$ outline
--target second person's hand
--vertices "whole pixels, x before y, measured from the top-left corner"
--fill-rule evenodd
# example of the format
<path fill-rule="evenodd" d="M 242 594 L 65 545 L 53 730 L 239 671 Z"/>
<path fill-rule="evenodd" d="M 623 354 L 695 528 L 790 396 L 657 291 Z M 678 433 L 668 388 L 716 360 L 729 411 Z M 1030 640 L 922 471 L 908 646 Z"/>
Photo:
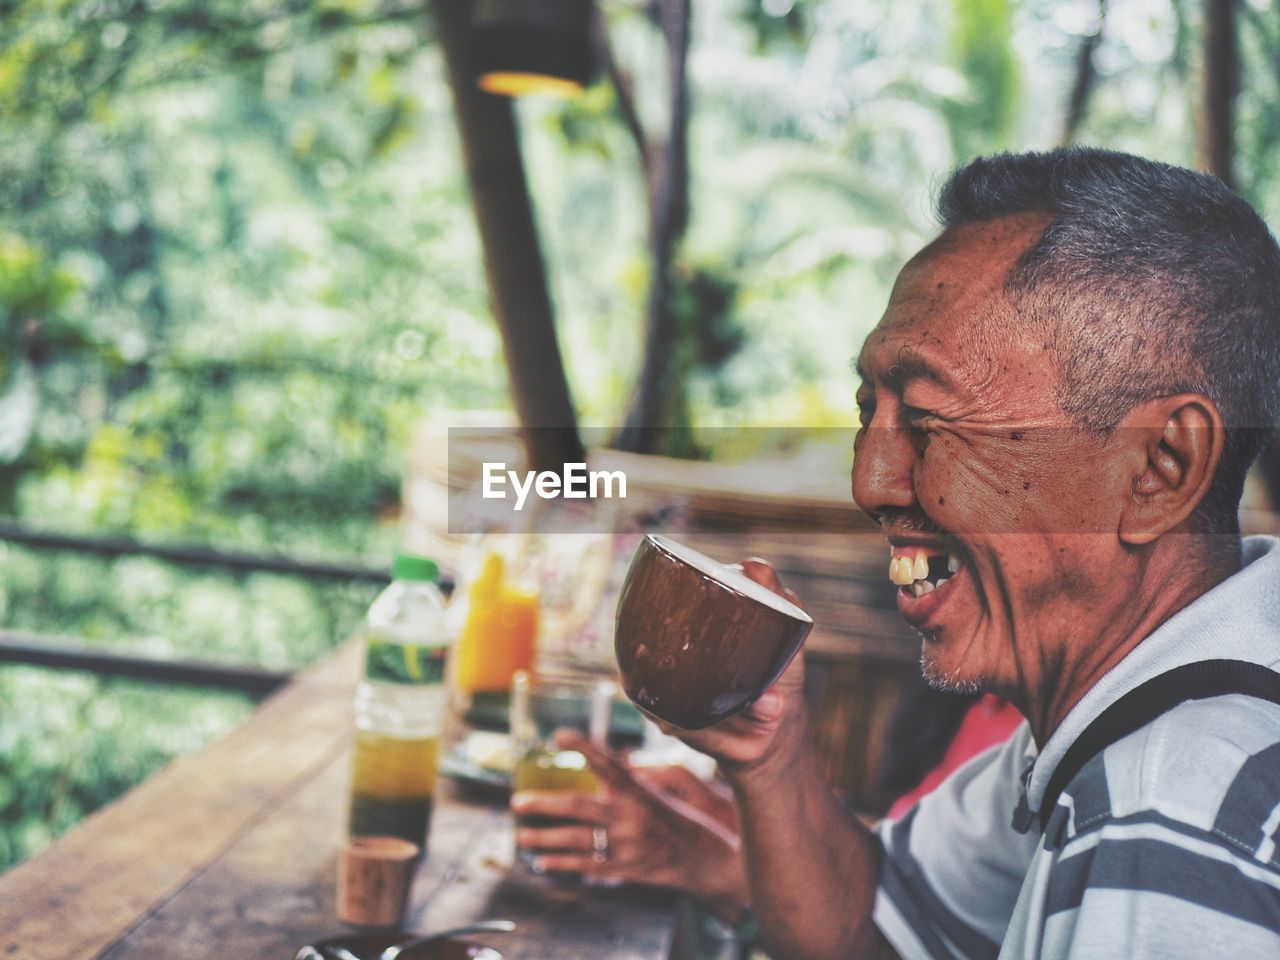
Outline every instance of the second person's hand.
<path fill-rule="evenodd" d="M 551 872 L 573 872 L 606 880 L 665 886 L 692 894 L 721 916 L 732 921 L 742 914 L 747 904 L 747 885 L 736 832 L 726 823 L 733 817 L 727 801 L 706 785 L 689 783 L 692 778 L 675 777 L 684 792 L 706 792 L 692 804 L 657 784 L 668 778 L 654 770 L 633 770 L 617 757 L 575 734 L 563 732 L 558 738 L 561 747 L 582 752 L 600 779 L 603 788 L 595 794 L 561 791 L 523 791 L 512 796 L 512 810 L 518 815 L 540 815 L 573 821 L 556 827 L 517 827 L 517 845 L 536 854 L 539 868 Z"/>

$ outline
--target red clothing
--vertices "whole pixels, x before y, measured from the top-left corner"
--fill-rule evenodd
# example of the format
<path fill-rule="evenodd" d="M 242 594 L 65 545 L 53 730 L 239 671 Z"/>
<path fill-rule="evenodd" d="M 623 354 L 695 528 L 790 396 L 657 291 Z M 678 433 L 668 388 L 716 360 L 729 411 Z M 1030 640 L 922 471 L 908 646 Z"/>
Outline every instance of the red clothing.
<path fill-rule="evenodd" d="M 1011 703 L 991 694 L 985 694 L 968 708 L 942 759 L 937 766 L 928 772 L 917 787 L 897 799 L 892 805 L 887 815 L 890 819 L 897 819 L 907 812 L 921 798 L 932 791 L 955 770 L 969 759 L 992 746 L 1005 742 L 1023 721 L 1023 716 Z"/>

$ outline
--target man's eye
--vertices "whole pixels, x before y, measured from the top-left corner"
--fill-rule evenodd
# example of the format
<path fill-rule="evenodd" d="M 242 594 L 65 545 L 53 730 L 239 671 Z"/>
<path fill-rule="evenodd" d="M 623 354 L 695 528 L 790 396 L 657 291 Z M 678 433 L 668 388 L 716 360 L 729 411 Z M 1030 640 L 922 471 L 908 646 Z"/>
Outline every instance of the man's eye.
<path fill-rule="evenodd" d="M 927 426 L 936 419 L 935 415 L 930 411 L 924 409 L 904 405 L 902 409 L 903 420 L 910 426 L 918 428 L 922 428 Z"/>
<path fill-rule="evenodd" d="M 876 408 L 874 403 L 870 402 L 862 402 L 858 404 L 859 414 L 859 422 L 862 427 L 866 427 L 870 425 L 874 418 Z"/>

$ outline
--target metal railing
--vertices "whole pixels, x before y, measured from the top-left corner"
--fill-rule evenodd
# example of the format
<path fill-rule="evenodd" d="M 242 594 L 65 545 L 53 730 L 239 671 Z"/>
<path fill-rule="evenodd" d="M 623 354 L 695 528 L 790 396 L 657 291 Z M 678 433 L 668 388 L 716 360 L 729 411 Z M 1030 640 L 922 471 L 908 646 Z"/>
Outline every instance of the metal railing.
<path fill-rule="evenodd" d="M 73 535 L 28 527 L 10 518 L 0 518 L 0 540 L 41 548 L 66 549 L 109 556 L 132 555 L 151 556 L 178 564 L 215 567 L 241 572 L 275 572 L 309 578 L 378 583 L 386 582 L 389 574 L 387 569 L 359 565 L 304 561 L 282 554 L 264 554 L 221 550 L 203 546 L 151 543 L 124 536 L 101 536 Z"/>
<path fill-rule="evenodd" d="M 203 660 L 156 658 L 108 651 L 88 645 L 79 639 L 40 633 L 0 629 L 0 662 L 63 669 L 85 670 L 100 676 L 124 677 L 146 681 L 238 691 L 258 699 L 268 696 L 291 678 L 291 672 L 268 670 L 248 665 L 225 665 Z M 207 567 L 239 573 L 270 572 L 310 579 L 377 584 L 385 583 L 390 575 L 387 569 L 353 564 L 301 560 L 279 553 L 264 554 L 222 550 L 196 545 L 153 543 L 123 536 L 99 536 L 65 533 L 29 527 L 11 518 L 0 518 L 0 540 L 40 549 L 67 550 L 110 557 L 135 555 L 150 556 L 180 565 Z"/>
<path fill-rule="evenodd" d="M 145 681 L 237 691 L 261 700 L 289 681 L 292 675 L 290 671 L 273 671 L 251 666 L 224 665 L 208 661 L 183 659 L 173 660 L 124 654 L 94 648 L 71 638 L 39 633 L 0 630 L 0 662 L 64 669 L 86 670 L 100 676 L 122 677 Z"/>

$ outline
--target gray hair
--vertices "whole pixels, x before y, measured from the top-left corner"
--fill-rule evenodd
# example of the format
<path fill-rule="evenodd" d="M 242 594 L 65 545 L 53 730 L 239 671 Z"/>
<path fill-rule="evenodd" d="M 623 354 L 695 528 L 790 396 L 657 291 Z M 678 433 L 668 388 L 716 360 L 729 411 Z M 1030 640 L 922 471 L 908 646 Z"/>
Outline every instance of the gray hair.
<path fill-rule="evenodd" d="M 1209 492 L 1197 511 L 1197 528 L 1205 532 L 1238 533 L 1238 506 L 1247 470 L 1262 449 L 1280 413 L 1280 249 L 1264 222 L 1249 204 L 1212 176 L 1112 151 L 1074 147 L 1045 152 L 978 158 L 951 175 L 938 198 L 938 214 L 945 228 L 1021 213 L 1047 213 L 1052 217 L 1041 238 L 1009 273 L 1004 289 L 1018 309 L 1048 332 L 1060 372 L 1059 404 L 1079 426 L 1109 433 L 1137 403 L 1178 392 L 1202 392 L 1217 406 L 1226 423 L 1225 449 Z"/>

